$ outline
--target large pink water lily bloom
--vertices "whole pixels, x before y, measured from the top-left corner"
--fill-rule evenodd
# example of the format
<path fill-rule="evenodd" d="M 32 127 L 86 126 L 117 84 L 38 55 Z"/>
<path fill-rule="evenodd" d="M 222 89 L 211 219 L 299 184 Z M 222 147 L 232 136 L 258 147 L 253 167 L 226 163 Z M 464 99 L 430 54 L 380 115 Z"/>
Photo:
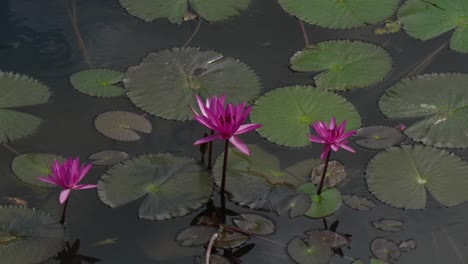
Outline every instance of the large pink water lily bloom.
<path fill-rule="evenodd" d="M 355 154 L 355 150 L 349 146 L 347 139 L 357 132 L 354 130 L 345 133 L 347 120 L 344 120 L 338 127 L 334 116 L 328 126 L 325 122 L 315 122 L 312 126 L 318 136 L 310 134 L 308 135 L 311 142 L 320 143 L 325 145 L 320 158 L 324 161 L 332 150 L 336 152 L 341 148 L 342 148 Z"/>
<path fill-rule="evenodd" d="M 229 104 L 225 105 L 226 96 L 208 98 L 205 103 L 197 94 L 196 98 L 200 109 L 200 114 L 192 108 L 194 115 L 194 119 L 215 132 L 216 133 L 196 141 L 194 144 L 197 145 L 220 139 L 221 140 L 227 140 L 243 153 L 250 155 L 250 151 L 244 142 L 239 139 L 238 135 L 252 131 L 261 127 L 261 124 L 243 124 L 249 115 L 252 107 L 245 108 L 246 102 L 237 105 Z"/>
<path fill-rule="evenodd" d="M 40 181 L 52 184 L 63 188 L 59 198 L 61 204 L 66 202 L 70 194 L 71 190 L 76 190 L 94 188 L 98 186 L 94 184 L 78 184 L 86 175 L 92 167 L 92 164 L 87 165 L 85 164 L 80 165 L 80 161 L 79 157 L 73 160 L 70 156 L 67 161 L 62 164 L 60 164 L 56 159 L 51 167 L 53 173 L 47 176 L 49 177 L 37 177 Z"/>

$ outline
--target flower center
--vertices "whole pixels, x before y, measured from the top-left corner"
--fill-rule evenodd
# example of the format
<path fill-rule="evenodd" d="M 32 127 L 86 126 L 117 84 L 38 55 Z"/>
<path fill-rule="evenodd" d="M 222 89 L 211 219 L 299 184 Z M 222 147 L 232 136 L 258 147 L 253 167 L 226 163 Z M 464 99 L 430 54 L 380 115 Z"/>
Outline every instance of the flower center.
<path fill-rule="evenodd" d="M 457 24 L 460 26 L 463 26 L 468 25 L 468 16 L 461 16 L 463 17 L 459 17 L 457 20 Z"/>
<path fill-rule="evenodd" d="M 303 125 L 308 125 L 312 123 L 312 119 L 308 116 L 304 114 L 302 114 L 300 118 L 300 123 Z"/>
<path fill-rule="evenodd" d="M 150 193 L 157 193 L 160 189 L 161 188 L 157 185 L 155 184 L 151 184 L 147 187 L 147 191 Z"/>

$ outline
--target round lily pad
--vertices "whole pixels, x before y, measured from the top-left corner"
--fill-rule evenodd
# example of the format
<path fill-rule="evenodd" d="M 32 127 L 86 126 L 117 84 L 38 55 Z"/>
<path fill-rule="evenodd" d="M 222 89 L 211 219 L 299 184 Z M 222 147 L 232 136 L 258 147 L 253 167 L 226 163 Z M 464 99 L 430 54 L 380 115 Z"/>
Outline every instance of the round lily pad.
<path fill-rule="evenodd" d="M 338 161 L 330 161 L 325 175 L 325 185 L 323 186 L 330 187 L 334 187 L 340 183 L 345 179 L 347 175 L 344 166 Z M 325 164 L 323 163 L 314 168 L 311 175 L 311 181 L 315 184 L 319 184 L 321 180 Z"/>
<path fill-rule="evenodd" d="M 466 132 L 468 125 L 468 90 L 465 85 L 468 81 L 468 74 L 447 73 L 445 74 L 430 74 L 418 76 L 404 80 L 387 89 L 385 93 L 379 101 L 379 107 L 386 116 L 390 118 L 418 118 L 418 121 L 403 131 L 406 135 L 416 141 L 437 147 L 464 148 L 468 147 L 468 133 Z"/>
<path fill-rule="evenodd" d="M 427 40 L 443 34 L 443 33 L 456 29 L 451 39 L 450 45 L 451 49 L 464 53 L 468 52 L 468 2 L 464 1 L 440 0 L 423 1 L 419 0 L 409 0 L 399 9 L 398 16 L 403 25 L 405 30 L 410 36 L 423 40 Z"/>
<path fill-rule="evenodd" d="M 119 111 L 111 111 L 100 114 L 95 121 L 95 126 L 98 131 L 104 135 L 110 138 L 115 140 L 126 141 L 131 141 L 140 140 L 140 135 L 136 132 L 147 133 L 151 133 L 152 129 L 151 123 L 145 118 L 137 114 L 129 112 Z"/>
<path fill-rule="evenodd" d="M 26 76 L 13 73 L 0 72 L 0 143 L 16 140 L 32 134 L 37 130 L 42 121 L 42 120 L 35 116 L 25 113 L 12 110 L 8 110 L 5 108 L 14 108 L 26 106 L 31 106 L 46 103 L 50 97 L 50 93 L 48 87 L 36 80 Z"/>
<path fill-rule="evenodd" d="M 353 136 L 358 139 L 354 142 L 359 146 L 370 149 L 383 149 L 397 145 L 403 142 L 407 137 L 398 129 L 393 127 L 381 126 L 371 126 L 358 129 L 356 134 Z"/>
<path fill-rule="evenodd" d="M 102 202 L 112 207 L 117 207 L 129 203 L 142 197 L 145 197 L 139 209 L 139 216 L 146 219 L 155 220 L 168 219 L 174 217 L 185 215 L 203 205 L 210 197 L 212 190 L 212 181 L 207 171 L 197 161 L 183 157 L 177 157 L 170 154 L 163 154 L 151 154 L 140 156 L 116 165 L 110 168 L 101 178 L 98 185 L 98 193 Z"/>
<path fill-rule="evenodd" d="M 312 236 L 319 240 L 323 241 L 326 244 L 331 248 L 333 249 L 337 249 L 346 246 L 350 243 L 349 239 L 342 235 L 338 233 L 332 231 L 326 230 L 312 230 L 314 231 L 310 231 L 306 232 L 307 235 Z"/>
<path fill-rule="evenodd" d="M 270 220 L 262 216 L 255 214 L 241 214 L 241 218 L 237 218 L 233 219 L 234 224 L 241 229 L 245 230 L 257 235 L 266 235 L 274 233 L 276 231 L 276 227 L 274 223 Z"/>
<path fill-rule="evenodd" d="M 317 264 L 328 264 L 333 255 L 333 251 L 328 247 L 326 243 L 312 236 L 308 238 L 308 243 L 299 238 L 293 238 L 288 245 L 288 252 L 292 259 L 298 263 L 303 264 L 308 264 L 312 263 Z"/>
<path fill-rule="evenodd" d="M 332 1 L 328 0 L 278 0 L 285 11 L 298 18 L 311 24 L 323 27 L 335 29 L 347 29 L 364 26 L 377 23 L 383 21 L 393 15 L 399 4 L 399 0 L 336 0 Z"/>
<path fill-rule="evenodd" d="M 38 176 L 46 176 L 52 173 L 51 167 L 55 160 L 62 162 L 66 160 L 64 157 L 53 154 L 37 153 L 28 153 L 15 157 L 12 163 L 12 170 L 19 179 L 23 181 L 39 187 L 52 188 L 57 186 L 47 183 L 38 180 Z"/>
<path fill-rule="evenodd" d="M 398 232 L 402 230 L 403 223 L 399 221 L 390 219 L 384 219 L 377 221 L 373 221 L 372 224 L 374 227 L 383 231 L 396 232 Z"/>
<path fill-rule="evenodd" d="M 89 69 L 74 74 L 70 76 L 70 81 L 74 88 L 81 92 L 92 96 L 105 97 L 112 97 L 119 96 L 125 93 L 127 91 L 121 87 L 114 85 L 122 81 L 124 77 L 124 73 L 112 70 L 104 69 Z"/>
<path fill-rule="evenodd" d="M 100 165 L 102 166 L 113 165 L 119 163 L 129 158 L 129 154 L 125 152 L 121 151 L 113 150 L 105 150 L 107 151 L 102 151 L 95 153 L 88 157 L 88 159 L 93 160 L 92 164 L 96 165 Z"/>
<path fill-rule="evenodd" d="M 256 101 L 250 116 L 253 123 L 259 123 L 264 126 L 256 130 L 268 140 L 274 143 L 291 147 L 301 147 L 310 145 L 307 135 L 311 133 L 310 125 L 317 121 L 328 120 L 335 116 L 338 123 L 347 120 L 348 122 L 347 128 L 351 130 L 360 128 L 361 120 L 359 114 L 354 106 L 343 97 L 331 92 L 320 89 L 310 86 L 290 86 L 276 89 L 265 94 Z"/>
<path fill-rule="evenodd" d="M 20 207 L 0 207 L 0 257 L 3 263 L 17 263 L 28 264 L 39 263 L 50 258 L 60 251 L 64 242 L 65 236 L 65 232 L 63 226 L 59 224 L 57 220 L 46 214 L 37 210 Z"/>
<path fill-rule="evenodd" d="M 184 19 L 185 15 L 191 10 L 193 10 L 200 16 L 209 22 L 222 21 L 237 15 L 242 11 L 248 8 L 251 0 L 176 0 L 172 1 L 162 0 L 119 0 L 122 6 L 132 15 L 146 21 L 152 21 L 159 18 L 167 18 L 172 23 L 181 23 Z"/>
<path fill-rule="evenodd" d="M 310 207 L 304 214 L 305 215 L 312 218 L 321 218 L 329 216 L 333 214 L 340 208 L 342 204 L 342 200 L 341 193 L 335 188 L 323 189 L 320 195 L 317 195 L 317 190 L 316 186 L 312 183 L 306 183 L 299 187 L 299 190 L 311 196 L 312 203 Z"/>
<path fill-rule="evenodd" d="M 141 64 L 129 68 L 123 83 L 129 89 L 128 96 L 136 106 L 151 114 L 168 119 L 187 120 L 194 118 L 189 106 L 196 107 L 197 103 L 195 95 L 206 97 L 225 94 L 228 99 L 229 103 L 238 103 L 251 100 L 257 96 L 261 88 L 259 80 L 255 73 L 248 66 L 241 62 L 212 51 L 201 51 L 196 48 L 174 48 L 151 53 L 145 57 Z"/>
<path fill-rule="evenodd" d="M 397 260 L 401 255 L 401 251 L 397 245 L 393 242 L 389 240 L 382 238 L 377 238 L 372 242 L 371 246 L 371 250 L 372 252 L 378 259 L 386 261 L 393 260 Z"/>
<path fill-rule="evenodd" d="M 359 41 L 337 40 L 339 41 L 328 41 L 319 43 L 308 47 L 303 50 L 296 53 L 291 59 L 291 67 L 294 71 L 301 72 L 322 72 L 314 77 L 315 85 L 320 88 L 330 90 L 347 90 L 357 88 L 365 88 L 382 80 L 387 76 L 392 67 L 392 60 L 390 54 L 382 48 L 373 44 Z"/>
<path fill-rule="evenodd" d="M 366 178 L 369 189 L 378 199 L 392 206 L 401 208 L 412 209 L 423 209 L 426 204 L 426 188 L 437 201 L 446 206 L 454 206 L 462 203 L 468 201 L 468 164 L 457 156 L 443 150 L 425 146 L 418 145 L 414 146 L 393 147 L 376 155 L 370 162 L 367 168 Z"/>
<path fill-rule="evenodd" d="M 218 233 L 219 235 L 214 244 L 214 247 L 219 248 L 230 249 L 238 247 L 246 242 L 249 238 L 250 237 L 246 235 L 241 233 L 232 231 L 225 229 L 223 231 Z"/>
<path fill-rule="evenodd" d="M 217 228 L 212 226 L 192 226 L 184 230 L 177 235 L 176 240 L 180 242 L 182 246 L 198 246 L 203 245 L 209 242 L 212 236 L 217 232 Z"/>

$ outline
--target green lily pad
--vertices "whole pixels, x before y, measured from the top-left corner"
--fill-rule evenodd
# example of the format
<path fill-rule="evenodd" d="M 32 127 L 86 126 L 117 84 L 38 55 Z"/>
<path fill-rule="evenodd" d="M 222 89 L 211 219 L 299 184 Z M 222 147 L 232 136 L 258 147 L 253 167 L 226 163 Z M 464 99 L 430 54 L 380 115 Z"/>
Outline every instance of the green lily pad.
<path fill-rule="evenodd" d="M 124 84 L 129 90 L 128 95 L 132 102 L 141 109 L 151 114 L 168 119 L 187 120 L 194 118 L 189 106 L 197 107 L 195 95 L 206 97 L 225 94 L 228 99 L 229 103 L 238 103 L 251 100 L 259 94 L 261 87 L 258 77 L 248 66 L 241 62 L 212 51 L 201 51 L 196 48 L 174 48 L 151 53 L 143 59 L 142 63 L 127 70 Z"/>
<path fill-rule="evenodd" d="M 353 136 L 358 139 L 354 142 L 359 146 L 370 149 L 383 149 L 397 145 L 403 142 L 407 137 L 398 129 L 393 127 L 381 126 L 371 126 L 358 129 L 356 134 Z"/>
<path fill-rule="evenodd" d="M 310 236 L 307 243 L 299 238 L 294 238 L 288 245 L 288 252 L 292 259 L 298 263 L 303 264 L 308 264 L 312 263 L 317 264 L 328 264 L 333 255 L 333 251 L 327 245 L 327 244 L 316 238 L 312 236 Z"/>
<path fill-rule="evenodd" d="M 213 235 L 218 231 L 216 227 L 210 226 L 191 226 L 181 232 L 177 235 L 176 240 L 180 242 L 182 246 L 198 246 L 203 245 L 209 242 Z"/>
<path fill-rule="evenodd" d="M 404 132 L 410 138 L 428 145 L 439 147 L 458 148 L 464 148 L 468 147 L 468 135 L 467 131 L 468 125 L 468 90 L 465 85 L 468 81 L 468 74 L 448 73 L 444 74 L 430 74 L 417 76 L 413 78 L 406 79 L 389 88 L 382 97 L 379 102 L 379 107 L 386 116 L 390 118 L 418 118 L 419 121 L 408 127 Z"/>
<path fill-rule="evenodd" d="M 169 1 L 165 0 L 119 0 L 122 6 L 132 15 L 146 21 L 152 21 L 159 18 L 167 18 L 172 23 L 181 23 L 184 19 L 186 13 L 190 10 L 194 10 L 201 17 L 210 22 L 223 21 L 239 14 L 250 5 L 251 0 L 173 0 Z"/>
<path fill-rule="evenodd" d="M 173 217 L 182 216 L 187 214 L 203 205 L 210 197 L 212 190 L 212 181 L 207 171 L 199 164 L 194 160 L 183 157 L 177 157 L 170 154 L 151 154 L 140 156 L 116 165 L 110 168 L 101 178 L 98 185 L 98 192 L 100 200 L 111 207 L 117 207 L 131 202 L 140 198 L 145 197 L 139 211 L 139 216 L 146 219 L 155 220 L 168 219 Z"/>
<path fill-rule="evenodd" d="M 317 196 L 317 190 L 316 186 L 312 183 L 306 183 L 299 187 L 299 190 L 311 196 L 312 203 L 310 207 L 304 214 L 305 215 L 312 218 L 321 218 L 329 216 L 333 214 L 341 207 L 342 203 L 342 199 L 341 194 L 338 189 L 334 188 L 323 189 L 321 194 Z"/>
<path fill-rule="evenodd" d="M 339 41 L 328 41 L 319 43 L 308 47 L 303 50 L 296 53 L 291 59 L 291 67 L 294 71 L 301 72 L 308 72 L 315 71 L 322 72 L 314 77 L 315 85 L 320 88 L 330 90 L 347 90 L 357 88 L 365 88 L 381 81 L 387 76 L 392 67 L 392 60 L 390 54 L 382 48 L 373 44 L 359 41 L 337 40 Z"/>
<path fill-rule="evenodd" d="M 16 140 L 33 134 L 38 128 L 42 121 L 42 120 L 37 117 L 30 114 L 4 109 L 7 108 L 14 108 L 26 106 L 31 106 L 46 103 L 50 97 L 50 93 L 48 87 L 38 81 L 26 76 L 13 73 L 0 72 L 0 143 Z"/>
<path fill-rule="evenodd" d="M 421 0 L 408 0 L 399 10 L 398 15 L 399 19 L 403 23 L 405 31 L 411 36 L 423 40 L 427 40 L 436 37 L 454 29 L 456 29 L 451 39 L 450 45 L 451 49 L 464 53 L 468 52 L 468 2 L 464 1 L 440 0 L 423 1 Z"/>
<path fill-rule="evenodd" d="M 462 203 L 468 201 L 468 164 L 457 156 L 443 150 L 425 146 L 418 145 L 414 146 L 393 147 L 376 155 L 370 162 L 367 168 L 366 178 L 369 189 L 378 199 L 394 207 L 410 209 L 423 209 L 426 204 L 426 188 L 437 201 L 446 206 L 454 206 Z"/>
<path fill-rule="evenodd" d="M 45 177 L 52 173 L 51 167 L 55 161 L 53 160 L 58 160 L 60 162 L 64 162 L 66 158 L 54 154 L 34 153 L 28 153 L 15 157 L 12 163 L 12 170 L 17 177 L 21 180 L 28 183 L 36 186 L 48 188 L 53 188 L 57 186 L 47 183 L 37 180 L 39 176 Z"/>
<path fill-rule="evenodd" d="M 251 233 L 258 235 L 266 235 L 274 233 L 276 231 L 276 227 L 274 223 L 269 219 L 259 215 L 255 214 L 241 214 L 241 218 L 234 218 L 233 221 L 236 226 L 243 230 L 249 231 Z"/>
<path fill-rule="evenodd" d="M 280 5 L 290 14 L 302 20 L 311 24 L 327 28 L 338 29 L 347 29 L 365 26 L 371 24 L 375 24 L 384 20 L 392 16 L 398 7 L 400 1 L 396 0 L 336 0 L 332 1 L 328 0 L 279 0 Z"/>
<path fill-rule="evenodd" d="M 278 158 L 268 153 L 254 145 L 248 145 L 251 152 L 250 156 L 245 155 L 236 149 L 230 148 L 228 159 L 226 183 L 226 190 L 229 194 L 230 199 L 244 206 L 256 209 L 273 210 L 269 197 L 273 197 L 278 198 L 280 188 L 284 188 L 293 191 L 298 186 L 302 184 L 302 175 L 293 175 L 285 171 L 281 170 Z M 213 175 L 216 183 L 220 186 L 222 175 L 223 160 L 224 154 L 221 154 L 217 159 L 213 168 Z M 307 170 L 302 173 L 307 175 Z"/>
<path fill-rule="evenodd" d="M 81 92 L 92 96 L 105 97 L 112 97 L 119 96 L 125 93 L 127 91 L 121 87 L 114 85 L 122 81 L 124 77 L 124 73 L 116 71 L 105 69 L 89 69 L 74 74 L 70 76 L 70 81 L 74 88 Z"/>
<path fill-rule="evenodd" d="M 21 207 L 0 207 L 0 257 L 3 263 L 39 263 L 50 258 L 60 251 L 64 242 L 65 236 L 65 232 L 63 227 L 57 220 L 46 214 L 37 210 Z"/>
<path fill-rule="evenodd" d="M 346 119 L 348 122 L 347 128 L 350 130 L 359 128 L 361 124 L 361 120 L 359 114 L 354 106 L 343 97 L 331 92 L 320 89 L 310 86 L 291 86 L 273 90 L 265 94 L 256 101 L 250 116 L 252 123 L 259 123 L 264 126 L 256 130 L 268 140 L 274 143 L 291 147 L 301 147 L 310 145 L 307 135 L 311 133 L 310 125 L 317 121 L 330 120 L 334 115 L 339 123 Z"/>
<path fill-rule="evenodd" d="M 142 137 L 136 132 L 147 133 L 151 133 L 152 129 L 152 125 L 147 119 L 140 115 L 134 113 L 122 111 L 111 111 L 100 114 L 95 121 L 95 126 L 98 131 L 104 135 L 110 138 L 115 140 L 126 141 L 133 141 L 138 140 Z"/>
<path fill-rule="evenodd" d="M 93 160 L 92 164 L 97 165 L 104 166 L 113 165 L 121 162 L 128 159 L 129 158 L 129 154 L 125 152 L 121 151 L 113 150 L 105 150 L 107 151 L 102 151 L 95 153 L 88 157 L 88 159 Z"/>

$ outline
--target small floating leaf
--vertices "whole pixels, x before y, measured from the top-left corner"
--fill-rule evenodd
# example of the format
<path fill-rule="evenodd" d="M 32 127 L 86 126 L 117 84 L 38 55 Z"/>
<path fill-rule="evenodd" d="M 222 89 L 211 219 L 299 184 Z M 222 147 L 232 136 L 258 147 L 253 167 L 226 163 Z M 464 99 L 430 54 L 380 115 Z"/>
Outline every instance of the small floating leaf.
<path fill-rule="evenodd" d="M 468 90 L 465 85 L 468 81 L 468 74 L 450 73 L 443 74 L 426 74 L 403 80 L 389 88 L 381 98 L 379 102 L 379 107 L 386 116 L 390 118 L 418 118 L 418 121 L 403 131 L 406 135 L 416 141 L 433 146 L 447 148 L 468 148 L 468 133 L 465 132 L 468 125 Z"/>
<path fill-rule="evenodd" d="M 55 160 L 61 162 L 66 161 L 64 157 L 53 154 L 37 153 L 28 153 L 15 157 L 12 163 L 12 170 L 19 179 L 23 181 L 36 186 L 48 188 L 53 188 L 57 186 L 47 183 L 38 180 L 38 177 L 41 176 L 45 177 L 52 173 L 51 168 Z"/>
<path fill-rule="evenodd" d="M 212 236 L 217 232 L 217 228 L 210 226 L 191 226 L 181 232 L 177 235 L 176 240 L 177 241 L 181 242 L 182 247 L 183 246 L 198 246 L 203 245 L 209 242 Z"/>
<path fill-rule="evenodd" d="M 325 186 L 328 187 L 334 187 L 344 180 L 345 179 L 347 175 L 344 166 L 338 161 L 330 161 L 328 165 L 328 166 L 325 177 Z M 315 184 L 319 184 L 321 180 L 325 164 L 321 164 L 314 168 L 312 172 L 311 177 L 311 181 Z"/>
<path fill-rule="evenodd" d="M 207 171 L 197 161 L 183 157 L 178 157 L 168 154 L 160 153 L 140 156 L 123 162 L 111 167 L 100 180 L 98 184 L 98 193 L 101 201 L 112 207 L 117 207 L 129 203 L 142 197 L 145 197 L 139 211 L 139 216 L 146 219 L 155 220 L 167 219 L 188 214 L 192 210 L 196 209 L 203 205 L 210 197 L 212 190 L 212 181 Z"/>
<path fill-rule="evenodd" d="M 311 196 L 312 203 L 311 206 L 304 214 L 309 217 L 314 218 L 322 218 L 333 214 L 340 208 L 342 204 L 342 200 L 341 193 L 335 188 L 324 189 L 320 195 L 317 195 L 317 189 L 313 183 L 306 183 L 298 189 Z"/>
<path fill-rule="evenodd" d="M 376 155 L 370 162 L 367 168 L 366 178 L 369 189 L 378 199 L 392 206 L 401 208 L 412 209 L 423 209 L 426 204 L 426 188 L 435 199 L 446 206 L 454 206 L 462 203 L 468 201 L 468 164 L 457 156 L 443 150 L 425 146 L 416 145 L 412 146 L 393 147 Z"/>
<path fill-rule="evenodd" d="M 354 136 L 355 138 L 359 138 L 354 142 L 359 146 L 371 149 L 383 149 L 397 145 L 404 141 L 406 137 L 401 131 L 396 128 L 383 126 L 370 126 L 366 127 L 360 128 Z"/>
<path fill-rule="evenodd" d="M 228 249 L 235 248 L 245 243 L 249 238 L 249 236 L 237 232 L 226 230 L 228 229 L 224 229 L 223 231 L 219 233 L 219 237 L 217 239 L 214 244 L 214 247 Z"/>
<path fill-rule="evenodd" d="M 60 251 L 64 242 L 65 236 L 65 232 L 63 227 L 57 220 L 46 214 L 40 211 L 35 210 L 22 207 L 0 207 L 0 258 L 3 263 L 39 263 L 50 258 Z"/>
<path fill-rule="evenodd" d="M 294 16 L 311 24 L 323 27 L 335 29 L 347 29 L 365 26 L 378 23 L 393 15 L 399 4 L 399 0 L 368 0 L 350 1 L 340 0 L 336 1 L 324 0 L 278 0 L 285 11 Z"/>
<path fill-rule="evenodd" d="M 411 251 L 417 248 L 417 242 L 415 240 L 409 239 L 411 240 L 402 241 L 398 246 L 401 250 L 406 252 Z"/>
<path fill-rule="evenodd" d="M 196 48 L 174 48 L 151 53 L 143 59 L 142 63 L 127 70 L 124 85 L 129 89 L 128 96 L 136 106 L 149 113 L 163 118 L 179 120 L 188 120 L 193 118 L 193 114 L 188 106 L 192 106 L 196 109 L 197 104 L 195 95 L 206 97 L 225 94 L 230 103 L 238 103 L 251 100 L 257 96 L 261 88 L 260 81 L 252 69 L 242 62 L 212 51 L 201 51 Z"/>
<path fill-rule="evenodd" d="M 310 46 L 301 51 L 297 52 L 291 59 L 291 67 L 294 71 L 303 72 L 317 71 L 322 72 L 314 77 L 315 85 L 319 88 L 330 90 L 347 90 L 357 88 L 365 88 L 382 80 L 387 76 L 392 67 L 392 60 L 390 54 L 382 48 L 373 44 L 357 41 L 326 41 Z"/>
<path fill-rule="evenodd" d="M 349 240 L 344 236 L 335 232 L 330 231 L 326 230 L 313 230 L 315 231 L 310 231 L 306 232 L 307 235 L 312 236 L 326 243 L 329 248 L 335 249 L 340 248 L 349 244 Z"/>
<path fill-rule="evenodd" d="M 377 206 L 370 200 L 366 198 L 357 196 L 355 195 L 352 196 L 348 195 L 343 195 L 343 200 L 346 205 L 356 210 L 363 211 L 368 211 Z"/>
<path fill-rule="evenodd" d="M 121 87 L 114 85 L 122 81 L 124 77 L 124 73 L 116 71 L 105 69 L 89 69 L 74 74 L 70 76 L 70 81 L 73 87 L 79 91 L 86 94 L 93 96 L 104 97 L 112 97 L 119 96 L 125 93 L 127 91 Z"/>
<path fill-rule="evenodd" d="M 371 246 L 371 250 L 374 255 L 381 260 L 387 261 L 396 260 L 400 257 L 401 253 L 401 252 L 397 245 L 393 242 L 389 240 L 382 238 L 377 238 L 372 242 Z"/>
<path fill-rule="evenodd" d="M 103 166 L 112 165 L 119 163 L 129 158 L 129 154 L 125 152 L 121 151 L 113 150 L 105 150 L 107 151 L 103 151 L 95 153 L 88 157 L 88 159 L 93 160 L 95 161 L 91 162 L 95 165 L 99 165 Z"/>
<path fill-rule="evenodd" d="M 104 135 L 110 138 L 116 140 L 127 141 L 131 141 L 140 140 L 140 135 L 136 132 L 147 133 L 151 133 L 152 129 L 151 123 L 145 118 L 141 116 L 134 113 L 121 111 L 111 111 L 100 114 L 95 121 L 95 126 L 98 131 Z"/>
<path fill-rule="evenodd" d="M 288 245 L 288 252 L 292 259 L 298 263 L 303 264 L 308 264 L 312 263 L 317 264 L 328 264 L 333 255 L 333 252 L 325 243 L 318 239 L 314 237 L 309 237 L 307 244 L 302 239 L 298 238 L 294 238 Z"/>
<path fill-rule="evenodd" d="M 395 220 L 388 219 L 385 219 L 381 220 L 372 222 L 372 224 L 374 227 L 383 231 L 396 232 L 401 231 L 402 229 L 403 223 Z"/>
<path fill-rule="evenodd" d="M 310 134 L 311 126 L 315 121 L 328 120 L 335 116 L 338 123 L 347 120 L 349 129 L 356 129 L 360 127 L 361 123 L 360 117 L 355 107 L 343 97 L 331 92 L 320 89 L 310 86 L 290 86 L 276 89 L 265 94 L 256 101 L 251 113 L 251 119 L 253 123 L 259 123 L 264 125 L 256 131 L 268 140 L 274 143 L 291 147 L 301 147 L 311 145 L 306 134 Z"/>
<path fill-rule="evenodd" d="M 95 242 L 97 243 L 92 244 L 91 246 L 95 247 L 96 246 L 105 246 L 115 244 L 117 243 L 118 238 L 107 238 L 102 240 Z"/>
<path fill-rule="evenodd" d="M 251 233 L 258 235 L 266 235 L 274 233 L 276 230 L 275 224 L 270 220 L 262 216 L 255 214 L 241 214 L 241 218 L 237 218 L 233 219 L 234 224 L 241 229 L 248 231 Z"/>

